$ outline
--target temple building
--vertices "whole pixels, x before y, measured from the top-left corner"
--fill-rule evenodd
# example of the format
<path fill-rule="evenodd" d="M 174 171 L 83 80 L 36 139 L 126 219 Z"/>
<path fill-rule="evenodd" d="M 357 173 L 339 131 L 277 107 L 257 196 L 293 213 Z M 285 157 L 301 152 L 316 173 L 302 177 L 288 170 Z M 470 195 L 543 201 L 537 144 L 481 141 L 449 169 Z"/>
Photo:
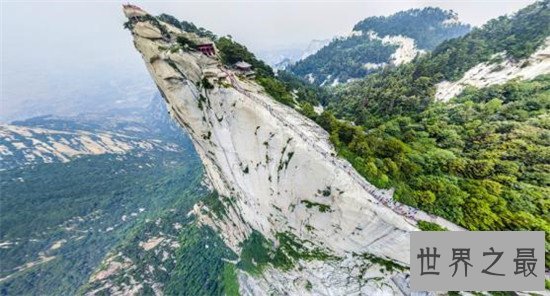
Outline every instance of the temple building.
<path fill-rule="evenodd" d="M 251 77 L 255 75 L 255 73 L 252 69 L 252 65 L 246 62 L 242 61 L 241 61 L 234 64 L 234 68 L 242 75 L 249 77 Z"/>
<path fill-rule="evenodd" d="M 213 56 L 216 54 L 216 50 L 214 44 L 212 43 L 205 43 L 197 45 L 197 49 L 204 54 L 208 56 Z"/>
<path fill-rule="evenodd" d="M 235 69 L 239 70 L 244 72 L 251 71 L 252 67 L 252 65 L 246 62 L 242 61 L 235 63 L 234 68 L 235 66 Z"/>

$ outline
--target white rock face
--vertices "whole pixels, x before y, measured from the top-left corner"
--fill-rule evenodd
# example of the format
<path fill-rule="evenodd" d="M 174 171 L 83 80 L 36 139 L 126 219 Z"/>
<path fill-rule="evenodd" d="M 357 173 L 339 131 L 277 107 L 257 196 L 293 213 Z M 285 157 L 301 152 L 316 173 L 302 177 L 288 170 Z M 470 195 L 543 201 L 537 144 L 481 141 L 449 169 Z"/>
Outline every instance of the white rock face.
<path fill-rule="evenodd" d="M 152 39 L 158 39 L 162 38 L 162 36 L 161 31 L 157 28 L 152 26 L 148 26 L 143 23 L 137 23 L 136 25 L 135 32 L 138 32 L 142 37 Z"/>
<path fill-rule="evenodd" d="M 370 40 L 381 40 L 383 44 L 394 45 L 398 46 L 395 52 L 391 55 L 389 63 L 393 65 L 398 65 L 410 62 L 419 54 L 424 54 L 425 51 L 417 49 L 415 43 L 414 39 L 407 37 L 399 35 L 395 36 L 385 36 L 382 38 L 380 38 L 375 31 L 369 31 L 368 33 Z M 367 65 L 371 67 L 373 65 Z"/>
<path fill-rule="evenodd" d="M 239 272 L 238 277 L 243 294 L 252 295 L 282 295 L 286 294 L 295 295 L 399 295 L 403 293 L 393 280 L 387 280 L 388 274 L 381 272 L 378 265 L 356 259 L 350 256 L 339 261 L 333 262 L 323 262 L 319 261 L 309 262 L 301 262 L 303 270 L 307 270 L 307 274 L 301 271 L 295 270 L 286 273 L 282 273 L 274 268 L 269 268 L 263 272 L 262 279 L 255 278 L 243 272 Z"/>
<path fill-rule="evenodd" d="M 230 247 L 239 253 L 239 245 L 253 230 L 257 230 L 267 238 L 276 241 L 275 234 L 282 232 L 289 232 L 340 258 L 349 258 L 328 262 L 308 262 L 300 263 L 303 268 L 285 272 L 271 268 L 260 279 L 241 274 L 241 292 L 262 295 L 274 291 L 278 294 L 303 294 L 305 290 L 298 285 L 287 285 L 290 279 L 314 284 L 313 294 L 338 295 L 354 294 L 391 295 L 401 290 L 391 283 L 392 272 L 382 275 L 384 284 L 368 284 L 347 285 L 352 281 L 359 283 L 360 279 L 346 268 L 341 268 L 342 264 L 363 265 L 364 259 L 350 255 L 368 253 L 405 265 L 409 265 L 409 233 L 415 231 L 416 219 L 435 221 L 454 230 L 461 229 L 450 223 L 391 201 L 391 191 L 379 190 L 364 180 L 347 161 L 337 158 L 326 132 L 316 124 L 293 109 L 277 102 L 252 80 L 237 77 L 235 73 L 227 69 L 216 59 L 194 51 L 172 51 L 167 49 L 176 45 L 171 41 L 144 38 L 139 30 L 152 24 L 143 22 L 143 26 L 133 28 L 134 44 L 141 54 L 152 77 L 165 97 L 170 113 L 189 133 L 204 164 L 207 175 L 226 207 L 226 217 L 201 214 L 205 206 L 195 205 L 195 212 L 203 222 L 216 228 Z M 198 86 L 204 79 L 208 79 L 213 88 L 205 89 Z"/>
<path fill-rule="evenodd" d="M 520 79 L 527 80 L 532 79 L 539 75 L 550 73 L 550 38 L 547 39 L 543 46 L 528 58 L 520 61 L 514 61 L 507 59 L 500 63 L 493 64 L 485 63 L 481 63 L 467 71 L 461 79 L 455 82 L 444 81 L 437 84 L 436 99 L 446 101 L 460 94 L 466 86 L 470 85 L 480 88 L 496 84 L 501 84 L 513 79 Z"/>

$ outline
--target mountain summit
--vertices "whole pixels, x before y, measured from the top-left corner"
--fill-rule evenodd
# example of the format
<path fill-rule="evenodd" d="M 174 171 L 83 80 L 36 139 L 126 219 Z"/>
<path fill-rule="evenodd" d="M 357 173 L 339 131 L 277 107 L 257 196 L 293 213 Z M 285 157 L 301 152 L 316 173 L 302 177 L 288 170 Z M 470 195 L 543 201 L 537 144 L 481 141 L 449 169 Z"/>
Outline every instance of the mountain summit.
<path fill-rule="evenodd" d="M 337 38 L 316 53 L 287 68 L 292 72 L 307 79 L 312 83 L 323 86 L 334 85 L 363 77 L 377 69 L 389 64 L 396 65 L 409 62 L 417 55 L 432 50 L 439 44 L 445 40 L 461 36 L 469 32 L 470 26 L 460 22 L 456 13 L 438 8 L 429 7 L 422 9 L 413 9 L 396 13 L 389 16 L 369 17 L 356 24 L 349 35 Z"/>

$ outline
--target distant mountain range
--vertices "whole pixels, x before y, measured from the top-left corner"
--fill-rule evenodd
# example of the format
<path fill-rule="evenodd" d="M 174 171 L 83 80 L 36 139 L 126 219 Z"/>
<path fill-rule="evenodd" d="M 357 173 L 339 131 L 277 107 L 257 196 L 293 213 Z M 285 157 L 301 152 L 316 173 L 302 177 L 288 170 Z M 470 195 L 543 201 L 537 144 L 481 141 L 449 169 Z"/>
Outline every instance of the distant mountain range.
<path fill-rule="evenodd" d="M 22 66 L 16 72 L 12 72 L 14 67 L 9 68 L 10 72 L 3 73 L 7 76 L 2 89 L 2 108 L 0 108 L 0 122 L 7 123 L 12 121 L 47 115 L 70 116 L 88 112 L 104 113 L 112 109 L 135 108 L 145 108 L 156 91 L 154 85 L 147 80 L 146 71 L 130 61 L 117 61 L 111 63 L 119 66 L 109 70 L 108 73 L 93 61 L 74 65 L 74 67 L 58 67 L 54 73 L 44 73 L 44 68 L 34 64 Z"/>
<path fill-rule="evenodd" d="M 0 124 L 0 170 L 2 170 L 41 163 L 64 162 L 86 155 L 115 154 L 125 154 L 132 150 L 141 151 L 159 150 L 174 151 L 178 150 L 176 143 L 184 138 L 169 117 L 161 99 L 156 97 L 147 108 L 136 108 L 114 109 L 104 113 L 89 113 L 76 116 L 46 116 L 36 117 L 21 121 L 15 121 L 10 124 Z"/>
<path fill-rule="evenodd" d="M 470 26 L 460 22 L 457 15 L 453 12 L 431 7 L 422 9 L 413 9 L 397 13 L 390 16 L 370 17 L 356 24 L 351 33 L 347 36 L 336 38 L 317 52 L 287 67 L 289 71 L 308 80 L 312 83 L 325 86 L 337 84 L 364 77 L 375 70 L 388 64 L 397 65 L 411 61 L 417 55 L 433 49 L 440 43 L 445 40 L 461 36 L 469 32 Z"/>
<path fill-rule="evenodd" d="M 150 150 L 157 149 L 178 151 L 177 144 L 163 143 L 159 140 L 146 140 L 109 132 L 93 132 L 77 130 L 71 132 L 67 131 L 9 125 L 0 125 L 0 153 L 1 169 L 13 168 L 40 163 L 67 162 L 74 158 L 86 155 L 115 154 L 124 154 L 132 150 Z"/>

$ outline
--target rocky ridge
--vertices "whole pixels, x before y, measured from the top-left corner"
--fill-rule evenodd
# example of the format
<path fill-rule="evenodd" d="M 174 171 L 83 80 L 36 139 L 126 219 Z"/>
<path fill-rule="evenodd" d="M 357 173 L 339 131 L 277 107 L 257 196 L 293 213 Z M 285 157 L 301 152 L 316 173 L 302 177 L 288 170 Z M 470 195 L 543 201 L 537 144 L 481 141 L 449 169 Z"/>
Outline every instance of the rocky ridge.
<path fill-rule="evenodd" d="M 550 73 L 550 38 L 547 38 L 544 44 L 528 58 L 520 60 L 514 60 L 507 58 L 504 52 L 496 55 L 492 58 L 501 58 L 503 61 L 496 63 L 484 62 L 473 67 L 464 74 L 462 78 L 457 81 L 452 82 L 448 81 L 442 81 L 436 85 L 436 99 L 446 101 L 458 95 L 468 86 L 472 86 L 480 88 L 497 84 L 501 84 L 513 79 L 530 80 L 540 75 Z"/>
<path fill-rule="evenodd" d="M 454 224 L 393 201 L 391 191 L 377 189 L 362 178 L 347 161 L 338 158 L 323 129 L 291 108 L 275 101 L 253 80 L 241 76 L 222 64 L 216 56 L 208 56 L 180 45 L 176 40 L 179 35 L 197 44 L 213 42 L 161 22 L 144 12 L 138 14 L 125 8 L 136 48 L 142 55 L 147 68 L 166 101 L 170 115 L 188 132 L 203 163 L 212 187 L 217 191 L 225 209 L 222 214 L 216 214 L 204 204 L 196 204 L 194 212 L 201 222 L 216 229 L 230 248 L 239 253 L 243 242 L 253 231 L 257 231 L 277 245 L 277 234 L 288 233 L 331 255 L 331 260 L 299 261 L 300 268 L 287 271 L 269 267 L 258 277 L 239 271 L 240 293 L 259 295 L 274 293 L 337 295 L 350 294 L 390 294 L 407 293 L 406 276 L 397 271 L 380 271 L 380 266 L 364 258 L 372 256 L 406 267 L 409 263 L 409 233 L 416 230 L 416 222 L 421 219 L 435 222 L 452 230 L 462 230 Z"/>

